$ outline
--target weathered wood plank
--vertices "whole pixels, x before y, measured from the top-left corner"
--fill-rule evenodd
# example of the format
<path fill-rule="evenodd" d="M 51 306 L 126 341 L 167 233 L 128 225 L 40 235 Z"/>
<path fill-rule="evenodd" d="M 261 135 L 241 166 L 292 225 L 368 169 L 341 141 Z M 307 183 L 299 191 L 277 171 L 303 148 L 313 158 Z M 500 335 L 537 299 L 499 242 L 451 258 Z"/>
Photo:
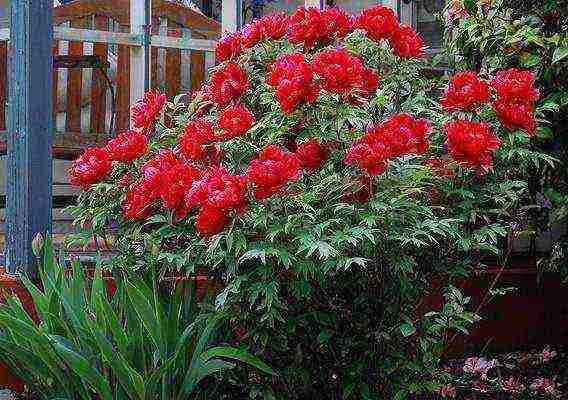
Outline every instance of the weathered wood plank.
<path fill-rule="evenodd" d="M 66 118 L 65 131 L 81 131 L 81 117 L 82 95 L 82 70 L 73 68 L 68 70 L 67 79 L 66 114 Z M 72 56 L 83 56 L 83 42 L 70 41 L 68 49 L 68 54 Z M 82 18 L 71 21 L 71 27 L 84 27 L 87 22 L 85 18 Z"/>
<path fill-rule="evenodd" d="M 191 90 L 197 90 L 201 88 L 205 79 L 205 51 L 191 51 L 190 58 L 191 84 Z"/>
<path fill-rule="evenodd" d="M 123 45 L 119 45 L 118 48 L 117 67 L 116 74 L 117 103 L 116 128 L 118 132 L 128 129 L 130 116 L 130 75 L 129 71 L 130 67 L 130 50 L 128 46 Z"/>
<path fill-rule="evenodd" d="M 52 210 L 52 164 L 51 151 L 53 136 L 52 71 L 53 67 L 52 44 L 53 39 L 52 20 L 52 0 L 11 1 L 11 59 L 9 65 L 9 122 L 7 140 L 6 206 L 7 204 L 5 259 L 8 273 L 15 274 L 19 271 L 32 269 L 36 262 L 31 245 L 33 239 L 37 234 L 51 232 Z"/>
<path fill-rule="evenodd" d="M 181 61 L 182 63 L 181 51 L 177 49 L 166 49 L 166 67 L 165 71 L 166 83 L 166 91 L 169 99 L 173 99 L 176 95 L 180 93 L 181 87 Z M 182 33 L 180 27 L 169 27 L 170 23 L 168 21 L 168 35 L 174 37 L 181 37 Z"/>
<path fill-rule="evenodd" d="M 99 135 L 103 134 L 106 130 L 106 125 L 107 87 L 103 73 L 98 69 L 94 69 L 92 74 L 91 93 L 90 131 Z M 93 55 L 99 56 L 102 61 L 106 62 L 108 57 L 108 46 L 105 44 L 98 43 L 93 45 Z M 109 29 L 109 18 L 102 16 L 94 16 L 94 28 L 101 31 Z"/>

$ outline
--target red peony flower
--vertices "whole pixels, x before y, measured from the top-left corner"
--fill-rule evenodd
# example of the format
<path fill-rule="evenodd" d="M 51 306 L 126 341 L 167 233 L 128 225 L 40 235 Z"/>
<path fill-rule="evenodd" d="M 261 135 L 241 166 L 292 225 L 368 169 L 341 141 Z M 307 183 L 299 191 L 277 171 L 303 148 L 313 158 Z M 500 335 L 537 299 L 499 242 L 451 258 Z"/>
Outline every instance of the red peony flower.
<path fill-rule="evenodd" d="M 231 173 L 223 167 L 216 167 L 209 171 L 198 181 L 193 184 L 186 194 L 185 201 L 188 208 L 209 204 L 223 211 L 232 211 L 240 213 L 247 207 L 246 194 L 246 177 L 235 175 Z"/>
<path fill-rule="evenodd" d="M 492 87 L 496 90 L 498 99 L 504 102 L 507 101 L 520 101 L 528 103 L 534 103 L 539 97 L 539 91 L 534 88 L 534 75 L 528 71 L 523 71 L 513 68 L 506 70 L 497 72 L 497 73 L 491 82 Z"/>
<path fill-rule="evenodd" d="M 370 136 L 366 135 L 354 142 L 348 151 L 344 160 L 346 164 L 355 166 L 372 176 L 376 176 L 384 172 L 388 164 L 389 154 L 385 144 L 379 140 L 375 140 Z"/>
<path fill-rule="evenodd" d="M 501 143 L 498 137 L 492 134 L 488 124 L 484 123 L 477 123 L 464 120 L 458 120 L 445 124 L 444 129 L 447 135 L 447 144 L 453 159 L 466 168 L 477 168 L 482 171 L 486 171 L 490 169 L 492 165 L 492 154 L 499 148 Z"/>
<path fill-rule="evenodd" d="M 354 25 L 354 20 L 352 16 L 347 13 L 342 9 L 333 7 L 323 10 L 323 13 L 326 20 L 329 32 L 328 34 L 334 36 L 339 39 L 343 38 L 353 31 Z"/>
<path fill-rule="evenodd" d="M 143 133 L 148 133 L 152 128 L 157 118 L 164 108 L 166 101 L 166 94 L 157 92 L 147 92 L 142 99 L 131 105 L 131 118 L 132 124 L 135 128 Z"/>
<path fill-rule="evenodd" d="M 468 71 L 457 74 L 453 77 L 448 84 L 441 100 L 441 104 L 447 111 L 472 111 L 489 101 L 490 97 L 490 92 L 488 83 L 480 79 L 474 71 Z"/>
<path fill-rule="evenodd" d="M 370 130 L 369 134 L 379 135 L 387 147 L 389 153 L 389 157 L 394 158 L 410 154 L 424 154 L 428 148 L 428 137 L 431 132 L 430 122 L 424 119 L 415 119 L 411 116 L 402 112 L 401 114 L 396 114 L 378 126 Z"/>
<path fill-rule="evenodd" d="M 335 39 L 343 37 L 352 30 L 353 24 L 348 14 L 341 10 L 335 8 L 323 10 L 315 8 L 308 8 L 300 7 L 288 18 L 287 37 L 293 44 L 303 44 L 305 50 L 311 50 L 317 45 L 326 45 L 332 43 Z"/>
<path fill-rule="evenodd" d="M 276 87 L 276 98 L 284 112 L 289 113 L 293 112 L 302 102 L 314 102 L 319 92 L 319 88 L 313 82 L 313 72 L 311 67 L 302 53 L 296 52 L 288 54 L 282 55 L 269 67 L 267 80 L 267 84 Z"/>
<path fill-rule="evenodd" d="M 230 61 L 214 72 L 211 77 L 210 83 L 207 89 L 209 97 L 213 102 L 219 106 L 224 107 L 234 101 L 238 100 L 248 87 L 249 83 L 246 73 L 241 69 L 237 63 Z"/>
<path fill-rule="evenodd" d="M 254 115 L 245 107 L 241 105 L 233 106 L 226 109 L 220 114 L 218 122 L 219 127 L 223 130 L 221 136 L 225 141 L 245 134 L 252 126 L 255 122 Z"/>
<path fill-rule="evenodd" d="M 179 159 L 175 155 L 172 150 L 161 150 L 158 154 L 148 161 L 146 163 L 142 168 L 142 177 L 139 185 L 143 186 L 147 196 L 153 199 L 158 198 L 163 184 L 165 173 L 180 163 Z"/>
<path fill-rule="evenodd" d="M 70 183 L 73 185 L 85 188 L 102 181 L 109 175 L 112 169 L 112 165 L 110 157 L 106 150 L 99 148 L 89 148 L 78 158 L 73 162 L 68 174 L 70 178 Z"/>
<path fill-rule="evenodd" d="M 392 9 L 380 5 L 364 10 L 359 16 L 356 23 L 358 28 L 365 30 L 367 36 L 377 42 L 383 39 L 390 39 L 394 31 L 398 26 L 398 22 L 395 14 Z"/>
<path fill-rule="evenodd" d="M 405 25 L 399 25 L 392 33 L 391 37 L 389 38 L 389 42 L 395 55 L 404 58 L 421 58 L 425 56 L 424 43 L 419 34 L 410 27 Z"/>
<path fill-rule="evenodd" d="M 299 52 L 295 52 L 287 54 L 283 54 L 269 67 L 267 75 L 267 84 L 276 87 L 284 81 L 298 81 L 305 85 L 310 84 L 313 78 L 313 71 L 311 66 L 308 62 L 303 54 Z"/>
<path fill-rule="evenodd" d="M 185 206 L 185 197 L 186 193 L 194 182 L 200 178 L 201 174 L 198 169 L 190 165 L 182 163 L 179 163 L 163 173 L 162 184 L 160 190 L 160 194 L 163 204 L 166 209 L 179 209 L 181 205 L 182 210 L 187 214 L 187 209 Z"/>
<path fill-rule="evenodd" d="M 238 56 L 242 52 L 243 44 L 243 40 L 239 32 L 235 33 L 232 33 L 225 36 L 218 40 L 215 47 L 215 62 L 218 64 L 231 59 Z"/>
<path fill-rule="evenodd" d="M 221 210 L 211 205 L 208 204 L 200 208 L 196 221 L 196 229 L 200 234 L 205 236 L 214 235 L 223 231 L 228 222 L 228 219 L 225 213 Z"/>
<path fill-rule="evenodd" d="M 115 138 L 109 141 L 105 149 L 109 155 L 110 159 L 114 161 L 120 161 L 129 163 L 143 156 L 147 149 L 147 140 L 146 136 L 135 131 L 129 130 L 120 134 Z"/>
<path fill-rule="evenodd" d="M 290 180 L 294 180 L 299 178 L 300 163 L 295 154 L 282 152 L 276 145 L 270 145 L 261 152 L 258 159 L 252 161 L 247 171 L 248 180 L 254 185 L 254 195 L 257 200 L 262 200 L 267 198 L 280 191 Z"/>
<path fill-rule="evenodd" d="M 364 66 L 361 60 L 344 49 L 331 49 L 323 51 L 317 55 L 313 61 L 313 70 L 322 81 L 323 88 L 331 93 L 346 94 L 351 94 L 354 90 L 358 91 L 361 95 L 368 96 L 369 92 L 375 90 L 378 85 L 378 76 Z"/>
<path fill-rule="evenodd" d="M 528 71 L 523 71 L 514 68 L 507 70 L 498 72 L 491 83 L 497 94 L 497 98 L 493 106 L 499 118 L 506 129 L 511 130 L 520 129 L 524 131 L 529 135 L 533 135 L 537 127 L 534 114 L 534 105 L 539 97 L 539 91 L 534 88 L 534 75 Z"/>
<path fill-rule="evenodd" d="M 215 136 L 213 125 L 210 121 L 205 118 L 198 118 L 191 121 L 186 125 L 182 134 L 178 140 L 182 154 L 190 160 L 199 161 L 203 161 L 208 153 L 208 147 L 214 146 Z"/>
<path fill-rule="evenodd" d="M 373 176 L 380 175 L 386 168 L 390 159 L 409 154 L 422 154 L 428 149 L 428 143 L 427 139 L 431 131 L 430 122 L 423 119 L 415 119 L 407 114 L 396 114 L 389 119 L 378 125 L 369 128 L 365 135 L 360 139 L 354 142 L 347 154 L 345 159 L 345 163 L 356 166 Z"/>
<path fill-rule="evenodd" d="M 154 208 L 154 203 L 155 197 L 151 196 L 147 191 L 147 189 L 142 183 L 134 186 L 126 195 L 125 199 L 122 205 L 123 213 L 125 219 L 137 221 L 142 220 L 150 216 Z"/>
<path fill-rule="evenodd" d="M 327 149 L 321 145 L 316 139 L 311 139 L 297 146 L 296 155 L 299 160 L 302 167 L 309 170 L 315 170 L 321 168 L 327 159 L 328 155 Z"/>
<path fill-rule="evenodd" d="M 504 127 L 510 131 L 514 131 L 516 128 L 522 130 L 531 136 L 535 134 L 537 126 L 534 114 L 534 105 L 531 103 L 519 101 L 516 102 L 512 100 L 503 100 L 499 99 L 492 105 Z"/>
<path fill-rule="evenodd" d="M 243 39 L 244 48 L 250 48 L 263 41 L 270 40 L 278 40 L 283 38 L 286 34 L 286 27 L 288 23 L 288 17 L 281 13 L 274 13 L 276 14 L 267 15 L 253 21 L 242 28 L 241 32 Z"/>

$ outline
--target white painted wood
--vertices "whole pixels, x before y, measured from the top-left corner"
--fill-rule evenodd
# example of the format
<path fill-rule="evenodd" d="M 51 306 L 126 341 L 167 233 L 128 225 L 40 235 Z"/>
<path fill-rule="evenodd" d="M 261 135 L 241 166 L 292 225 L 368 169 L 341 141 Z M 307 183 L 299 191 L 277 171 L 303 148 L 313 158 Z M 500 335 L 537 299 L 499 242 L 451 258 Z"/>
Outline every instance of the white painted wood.
<path fill-rule="evenodd" d="M 194 50 L 213 51 L 215 47 L 216 41 L 212 40 L 200 39 L 194 39 L 187 37 L 171 37 L 155 35 L 152 35 L 151 40 L 152 46 L 167 48 L 172 48 L 184 50 Z"/>
<path fill-rule="evenodd" d="M 151 61 L 146 59 L 146 58 L 143 46 L 130 47 L 130 102 L 133 103 L 143 97 L 145 89 L 144 90 L 145 80 L 145 65 Z M 137 35 L 141 38 L 144 33 L 144 26 L 146 22 L 146 14 L 145 0 L 130 0 L 130 22 L 131 34 Z"/>
<path fill-rule="evenodd" d="M 408 5 L 403 2 L 402 1 L 400 9 L 401 10 L 399 20 L 400 18 L 401 23 L 412 27 L 416 29 L 416 3 L 411 1 Z"/>
<path fill-rule="evenodd" d="M 305 0 L 304 5 L 306 6 L 304 7 L 309 7 L 322 8 L 322 3 L 324 3 L 320 0 Z"/>
<path fill-rule="evenodd" d="M 74 41 L 96 43 L 121 44 L 133 46 L 141 46 L 142 42 L 139 35 L 128 33 L 122 33 L 107 31 L 102 31 L 87 29 L 83 29 L 64 27 L 54 27 L 54 39 L 59 40 Z M 9 28 L 0 29 L 0 41 L 8 41 L 10 36 L 10 32 Z"/>
<path fill-rule="evenodd" d="M 222 32 L 235 32 L 238 28 L 238 12 L 239 8 L 238 2 L 242 0 L 222 0 L 222 21 L 221 19 L 222 27 Z"/>
<path fill-rule="evenodd" d="M 398 2 L 401 0 L 382 0 L 381 3 L 383 6 L 391 8 L 395 13 L 396 15 L 398 11 L 398 6 L 397 8 Z"/>

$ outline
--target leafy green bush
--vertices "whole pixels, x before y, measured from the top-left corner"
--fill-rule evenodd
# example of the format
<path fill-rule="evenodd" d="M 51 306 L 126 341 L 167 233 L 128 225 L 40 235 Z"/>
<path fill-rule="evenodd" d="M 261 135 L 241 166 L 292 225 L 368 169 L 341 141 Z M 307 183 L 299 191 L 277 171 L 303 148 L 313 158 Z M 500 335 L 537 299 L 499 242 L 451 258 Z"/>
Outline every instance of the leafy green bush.
<path fill-rule="evenodd" d="M 419 35 L 396 21 L 393 11 L 379 5 L 354 18 L 339 10 L 298 9 L 292 16 L 270 15 L 221 40 L 217 47 L 217 64 L 205 89 L 167 104 L 164 94 L 149 93 L 132 107 L 132 131 L 124 132 L 105 147 L 86 150 L 69 171 L 73 182 L 85 189 L 72 211 L 78 224 L 89 229 L 74 239 L 82 241 L 94 235 L 108 237 L 108 225 L 116 225 L 114 267 L 133 266 L 143 275 L 148 265 L 160 265 L 159 276 L 202 273 L 221 285 L 213 311 L 233 335 L 232 340 L 264 355 L 279 373 L 279 380 L 235 371 L 223 398 L 245 396 L 283 399 L 332 398 L 405 398 L 438 390 L 437 364 L 447 342 L 457 334 L 465 334 L 478 317 L 471 310 L 470 300 L 457 289 L 457 281 L 483 269 L 489 255 L 505 267 L 516 228 L 532 201 L 528 192 L 530 172 L 555 160 L 532 146 L 536 93 L 531 74 L 515 70 L 503 71 L 496 76 L 471 74 L 455 77 L 445 92 L 443 106 L 437 101 L 440 83 L 422 76 L 422 68 L 429 67 Z M 508 104 L 524 107 L 522 126 L 507 119 Z M 444 295 L 441 307 L 430 304 L 435 295 Z"/>
<path fill-rule="evenodd" d="M 446 12 L 446 52 L 451 68 L 459 70 L 473 70 L 488 74 L 503 68 L 516 67 L 532 71 L 535 77 L 535 86 L 542 92 L 536 108 L 540 126 L 536 133 L 537 138 L 530 144 L 537 151 L 545 152 L 563 162 L 552 167 L 544 164 L 532 171 L 530 179 L 530 193 L 534 206 L 531 214 L 521 230 L 530 236 L 547 230 L 554 225 L 568 223 L 568 26 L 568 2 L 557 0 L 532 1 L 518 0 L 499 0 L 480 2 L 457 0 L 449 3 Z M 552 254 L 548 261 L 538 264 L 552 269 L 559 269 L 564 277 L 568 277 L 568 266 L 565 255 L 568 250 L 568 237 L 561 237 L 553 247 Z"/>
<path fill-rule="evenodd" d="M 177 283 L 174 293 L 160 293 L 156 286 L 150 287 L 132 273 L 120 279 L 116 293 L 109 297 L 100 264 L 96 269 L 92 281 L 86 277 L 81 265 L 75 262 L 71 271 L 66 271 L 64 262 L 54 262 L 52 247 L 48 242 L 39 271 L 43 288 L 34 285 L 26 276 L 21 277 L 32 298 L 40 320 L 39 325 L 25 312 L 18 297 L 8 297 L 5 304 L 0 305 L 0 347 L 3 361 L 16 376 L 24 381 L 29 391 L 43 399 L 119 400 L 196 399 L 200 382 L 218 372 L 233 369 L 242 364 L 249 364 L 269 374 L 274 374 L 269 367 L 243 350 L 225 346 L 213 346 L 217 322 L 200 315 L 193 297 L 194 284 Z"/>

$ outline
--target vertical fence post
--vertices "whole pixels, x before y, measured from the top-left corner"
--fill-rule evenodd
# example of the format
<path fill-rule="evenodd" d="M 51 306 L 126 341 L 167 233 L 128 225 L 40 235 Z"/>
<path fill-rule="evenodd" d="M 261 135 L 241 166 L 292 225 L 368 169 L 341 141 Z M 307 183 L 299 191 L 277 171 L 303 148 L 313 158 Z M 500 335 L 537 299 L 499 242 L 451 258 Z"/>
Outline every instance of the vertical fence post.
<path fill-rule="evenodd" d="M 150 26 L 148 21 L 151 21 L 151 0 L 130 0 L 130 29 L 131 33 L 140 35 L 143 39 L 143 46 L 132 46 L 130 49 L 130 102 L 133 103 L 142 97 L 146 89 L 151 87 L 150 76 L 151 67 L 150 64 L 151 57 L 149 53 L 149 47 L 146 43 L 149 39 Z"/>
<path fill-rule="evenodd" d="M 235 32 L 242 24 L 242 0 L 222 0 L 222 32 Z"/>
<path fill-rule="evenodd" d="M 9 80 L 9 112 L 7 136 L 6 207 L 6 234 L 5 257 L 7 272 L 12 274 L 34 267 L 35 261 L 31 245 L 33 238 L 39 233 L 51 232 L 52 194 L 52 163 L 53 119 L 52 74 L 53 67 L 52 46 L 53 37 L 52 20 L 52 10 L 53 0 L 19 0 L 11 2 L 11 18 Z"/>
<path fill-rule="evenodd" d="M 313 7 L 317 8 L 322 9 L 324 8 L 325 2 L 324 0 L 306 0 L 304 1 L 304 5 L 307 9 L 309 7 Z"/>

